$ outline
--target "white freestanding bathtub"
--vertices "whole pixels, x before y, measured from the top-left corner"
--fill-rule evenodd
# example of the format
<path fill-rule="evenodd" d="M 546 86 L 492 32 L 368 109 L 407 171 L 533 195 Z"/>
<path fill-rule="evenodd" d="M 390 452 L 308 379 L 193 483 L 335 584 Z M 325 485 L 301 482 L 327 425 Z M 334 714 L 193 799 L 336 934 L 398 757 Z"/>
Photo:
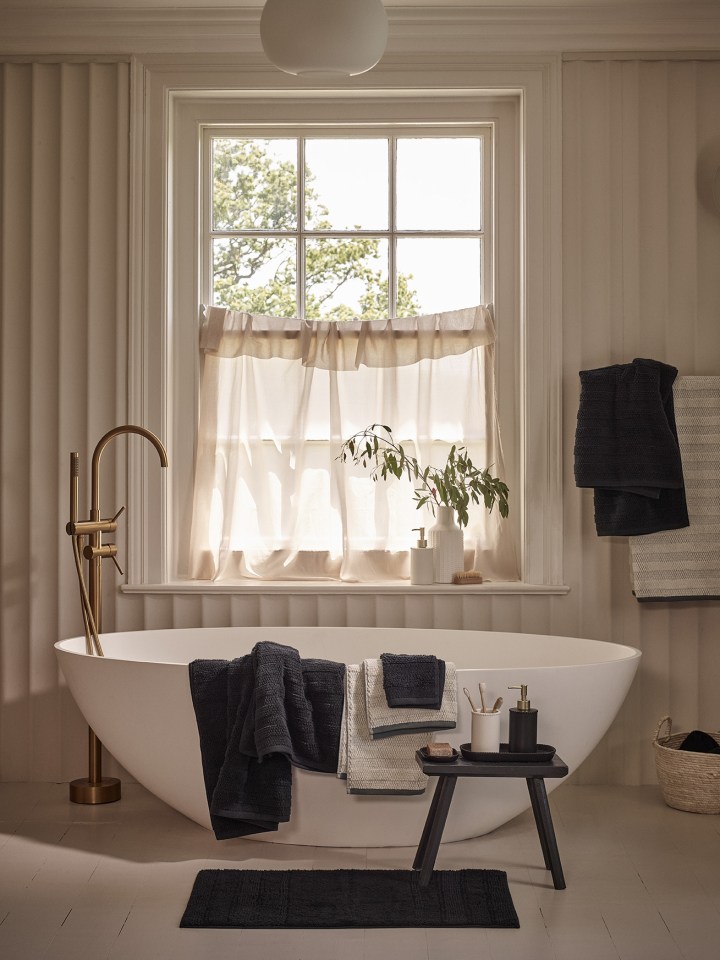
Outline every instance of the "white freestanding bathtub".
<path fill-rule="evenodd" d="M 571 772 L 584 760 L 606 732 L 628 692 L 642 654 L 634 648 L 601 641 L 550 636 L 458 630 L 325 627 L 185 628 L 102 635 L 105 658 L 86 655 L 84 636 L 55 643 L 59 661 L 71 691 L 86 720 L 116 759 L 156 796 L 201 825 L 210 828 L 197 731 L 188 680 L 188 663 L 195 659 L 232 659 L 250 651 L 257 641 L 271 640 L 296 647 L 302 656 L 354 663 L 385 653 L 433 653 L 456 664 L 459 712 L 457 729 L 439 731 L 435 738 L 457 745 L 470 741 L 470 709 L 462 687 L 477 695 L 479 680 L 486 681 L 490 703 L 503 696 L 501 740 L 507 740 L 509 706 L 515 706 L 516 692 L 507 690 L 509 685 L 528 683 L 531 704 L 538 709 L 538 741 L 555 746 Z M 345 847 L 416 846 L 433 792 L 433 781 L 422 796 L 348 796 L 344 782 L 331 775 L 295 770 L 291 819 L 276 832 L 256 837 L 268 842 Z M 514 818 L 531 804 L 523 779 L 460 780 L 444 835 L 446 842 L 481 835 Z M 561 781 L 548 780 L 548 792 Z"/>

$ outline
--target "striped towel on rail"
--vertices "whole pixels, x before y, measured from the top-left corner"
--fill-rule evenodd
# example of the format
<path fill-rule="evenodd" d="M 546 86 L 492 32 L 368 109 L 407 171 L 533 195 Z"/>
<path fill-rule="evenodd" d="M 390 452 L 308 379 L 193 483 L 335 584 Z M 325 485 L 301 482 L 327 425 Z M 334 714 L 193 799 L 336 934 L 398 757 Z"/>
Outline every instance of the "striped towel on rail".
<path fill-rule="evenodd" d="M 630 538 L 634 593 L 639 601 L 661 600 L 720 599 L 720 376 L 684 376 L 677 379 L 674 386 L 674 403 L 690 526 Z"/>

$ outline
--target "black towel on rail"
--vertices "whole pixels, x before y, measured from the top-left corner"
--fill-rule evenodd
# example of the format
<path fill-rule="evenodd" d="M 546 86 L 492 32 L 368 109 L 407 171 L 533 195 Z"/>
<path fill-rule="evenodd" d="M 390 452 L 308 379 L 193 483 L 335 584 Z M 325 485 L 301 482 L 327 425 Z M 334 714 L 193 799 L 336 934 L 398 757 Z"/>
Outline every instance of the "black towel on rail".
<path fill-rule="evenodd" d="M 316 659 L 301 659 L 294 648 L 270 642 L 259 642 L 250 654 L 234 660 L 196 660 L 189 664 L 190 687 L 198 726 L 205 784 L 213 829 L 218 840 L 276 830 L 279 823 L 289 821 L 291 806 L 292 764 L 313 771 L 336 773 L 344 695 L 345 664 Z"/>
<path fill-rule="evenodd" d="M 683 479 L 682 465 L 675 421 L 672 387 L 678 372 L 675 367 L 654 360 L 637 358 L 629 364 L 620 364 L 580 372 L 581 390 L 575 441 L 575 477 L 577 486 L 594 488 L 595 522 L 598 535 L 639 535 L 689 526 Z"/>

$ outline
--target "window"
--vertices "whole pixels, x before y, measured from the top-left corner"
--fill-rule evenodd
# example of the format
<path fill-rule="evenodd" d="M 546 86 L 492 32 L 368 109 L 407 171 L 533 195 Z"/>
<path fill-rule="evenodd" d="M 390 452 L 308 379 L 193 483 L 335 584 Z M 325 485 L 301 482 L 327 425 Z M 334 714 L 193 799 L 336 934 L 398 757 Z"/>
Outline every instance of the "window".
<path fill-rule="evenodd" d="M 478 306 L 492 276 L 491 193 L 492 131 L 487 127 L 474 131 L 382 133 L 289 136 L 278 130 L 272 137 L 212 128 L 204 130 L 201 172 L 203 221 L 202 270 L 210 300 L 201 337 L 204 359 L 191 544 L 191 574 L 199 578 L 387 580 L 408 577 L 412 528 L 434 523 L 430 508 L 416 514 L 407 478 L 375 484 L 371 475 L 338 463 L 341 442 L 372 423 L 392 424 L 393 437 L 424 465 L 443 464 L 452 445 L 465 446 L 473 459 L 505 478 L 494 410 L 494 326 L 491 311 Z M 467 535 L 467 564 L 503 579 L 518 579 L 511 536 L 500 520 L 479 508 Z"/>
<path fill-rule="evenodd" d="M 198 349 L 198 305 L 211 299 L 210 273 L 203 249 L 204 220 L 198 170 L 203 160 L 203 131 L 267 138 L 400 137 L 416 135 L 454 138 L 488 130 L 492 136 L 491 208 L 484 211 L 495 253 L 491 268 L 481 262 L 482 300 L 492 301 L 499 331 L 495 361 L 498 408 L 511 501 L 509 525 L 521 559 L 523 584 L 510 592 L 562 592 L 562 533 L 560 234 L 561 219 L 559 62 L 554 58 L 519 58 L 510 65 L 470 54 L 455 68 L 446 58 L 423 55 L 374 70 L 369 84 L 313 90 L 256 67 L 147 57 L 138 59 L 132 68 L 135 84 L 131 265 L 128 420 L 154 428 L 167 444 L 171 463 L 164 488 L 158 485 L 156 465 L 143 449 L 129 450 L 128 590 L 175 592 L 213 591 L 213 587 L 190 581 L 188 567 L 201 364 Z M 246 588 L 261 594 L 267 590 L 247 581 L 241 587 L 218 586 L 223 593 Z"/>
<path fill-rule="evenodd" d="M 471 132 L 434 135 L 416 131 L 402 135 L 376 133 L 272 137 L 208 128 L 204 135 L 204 301 L 250 312 L 315 320 L 377 319 L 443 311 L 492 300 L 491 130 L 487 127 Z"/>

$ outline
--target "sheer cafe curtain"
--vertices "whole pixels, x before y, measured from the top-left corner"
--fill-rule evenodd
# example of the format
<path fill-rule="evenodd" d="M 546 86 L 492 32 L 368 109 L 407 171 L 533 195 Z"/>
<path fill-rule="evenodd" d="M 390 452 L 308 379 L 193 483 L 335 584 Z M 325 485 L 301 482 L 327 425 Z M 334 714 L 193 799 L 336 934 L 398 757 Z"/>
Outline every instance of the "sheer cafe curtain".
<path fill-rule="evenodd" d="M 374 422 L 390 426 L 394 437 L 423 465 L 443 466 L 452 443 L 466 446 L 475 465 L 491 466 L 492 475 L 504 476 L 494 388 L 494 325 L 491 307 L 481 306 L 439 314 L 389 320 L 335 322 L 277 318 L 206 306 L 200 341 L 203 362 L 191 537 L 190 573 L 194 579 L 228 581 L 239 579 L 377 581 L 409 578 L 409 549 L 418 537 L 411 529 L 434 524 L 430 510 L 417 510 L 409 478 L 371 481 L 370 470 L 337 460 L 343 440 Z M 509 528 L 494 507 L 491 515 L 480 505 L 472 509 L 470 524 L 465 530 L 466 566 L 480 569 L 489 580 L 518 580 L 517 562 Z"/>

